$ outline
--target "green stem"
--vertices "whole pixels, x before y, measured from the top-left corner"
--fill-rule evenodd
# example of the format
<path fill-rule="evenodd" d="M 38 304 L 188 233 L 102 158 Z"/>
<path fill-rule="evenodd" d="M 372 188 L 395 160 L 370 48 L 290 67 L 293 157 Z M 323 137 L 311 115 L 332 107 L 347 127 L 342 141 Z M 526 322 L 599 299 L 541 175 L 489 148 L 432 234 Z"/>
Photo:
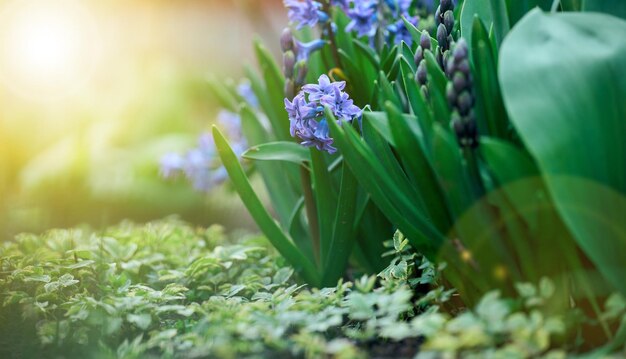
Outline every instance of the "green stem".
<path fill-rule="evenodd" d="M 331 46 L 333 58 L 335 62 L 336 67 L 343 68 L 338 50 L 337 42 L 336 41 L 335 34 L 332 28 L 332 22 L 330 21 L 325 24 L 325 29 L 328 34 L 328 36 Z M 331 9 L 330 0 L 323 1 L 323 10 L 330 18 L 331 14 Z"/>

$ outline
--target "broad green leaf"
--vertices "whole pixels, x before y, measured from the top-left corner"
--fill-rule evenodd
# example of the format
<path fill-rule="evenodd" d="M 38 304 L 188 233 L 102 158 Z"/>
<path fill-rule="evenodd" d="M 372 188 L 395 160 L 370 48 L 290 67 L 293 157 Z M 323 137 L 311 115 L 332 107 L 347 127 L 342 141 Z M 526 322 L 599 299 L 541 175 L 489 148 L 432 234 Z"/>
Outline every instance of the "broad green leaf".
<path fill-rule="evenodd" d="M 230 178 L 242 201 L 261 230 L 272 244 L 278 251 L 302 276 L 308 282 L 317 287 L 320 282 L 320 277 L 313 263 L 294 246 L 290 239 L 266 210 L 249 182 L 243 169 L 241 166 L 237 157 L 226 140 L 218 129 L 214 125 L 213 130 L 213 134 L 217 150 Z"/>
<path fill-rule="evenodd" d="M 623 67 L 626 56 L 626 22 L 615 17 L 599 14 L 577 14 L 571 13 L 545 14 L 537 9 L 524 18 L 511 33 L 503 45 L 500 72 L 503 95 L 510 117 L 531 154 L 536 160 L 559 212 L 574 235 L 577 242 L 611 283 L 626 294 L 626 268 L 623 259 L 626 247 L 626 143 L 623 139 L 626 129 L 626 107 L 623 102 L 626 97 L 626 72 Z"/>
<path fill-rule="evenodd" d="M 270 142 L 257 145 L 251 147 L 241 155 L 244 158 L 259 161 L 278 161 L 291 162 L 299 165 L 306 161 L 310 161 L 309 150 L 303 146 L 294 142 L 280 141 L 275 142 Z"/>

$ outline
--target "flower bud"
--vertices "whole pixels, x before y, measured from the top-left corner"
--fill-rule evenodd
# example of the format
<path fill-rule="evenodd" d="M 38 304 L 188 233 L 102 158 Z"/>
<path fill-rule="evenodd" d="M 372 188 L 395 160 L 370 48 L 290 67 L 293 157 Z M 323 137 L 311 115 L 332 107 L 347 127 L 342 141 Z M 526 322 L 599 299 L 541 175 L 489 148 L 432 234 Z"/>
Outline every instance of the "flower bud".
<path fill-rule="evenodd" d="M 296 61 L 293 51 L 289 50 L 283 54 L 283 72 L 286 78 L 292 78 L 294 74 L 295 61 Z"/>
<path fill-rule="evenodd" d="M 420 45 L 424 50 L 429 49 L 431 49 L 431 38 L 429 33 L 425 30 L 424 30 L 421 35 L 420 38 Z"/>
<path fill-rule="evenodd" d="M 448 33 L 451 34 L 453 30 L 455 22 L 454 15 L 452 11 L 449 10 L 444 13 L 443 19 L 444 19 L 443 23 L 446 28 Z"/>
<path fill-rule="evenodd" d="M 284 94 L 287 99 L 293 99 L 295 95 L 295 88 L 293 80 L 291 78 L 287 78 L 285 81 L 284 88 Z"/>
<path fill-rule="evenodd" d="M 289 28 L 285 28 L 282 33 L 280 37 L 280 43 L 282 51 L 282 52 L 286 52 L 290 50 L 293 50 L 294 44 L 294 39 L 290 29 Z"/>
<path fill-rule="evenodd" d="M 468 83 L 466 76 L 463 73 L 459 72 L 455 72 L 452 79 L 452 83 L 454 87 L 455 91 L 460 92 L 464 90 L 467 87 Z"/>
<path fill-rule="evenodd" d="M 458 96 L 457 101 L 458 108 L 461 115 L 464 116 L 468 115 L 473 105 L 473 98 L 469 92 L 468 91 L 464 91 Z"/>
<path fill-rule="evenodd" d="M 457 70 L 460 71 L 469 76 L 470 74 L 470 67 L 469 62 L 466 58 L 459 63 L 457 67 Z"/>
<path fill-rule="evenodd" d="M 424 58 L 423 52 L 423 48 L 420 46 L 421 47 L 417 47 L 414 57 L 414 63 L 417 65 L 421 64 L 420 63 Z"/>
<path fill-rule="evenodd" d="M 435 19 L 436 25 L 438 25 L 442 23 L 441 10 L 441 6 L 438 6 L 435 12 Z"/>
<path fill-rule="evenodd" d="M 437 38 L 439 46 L 443 49 L 447 49 L 448 47 L 448 34 L 445 25 L 441 24 L 440 23 L 437 29 Z"/>
<path fill-rule="evenodd" d="M 450 106 L 455 108 L 457 101 L 457 93 L 452 82 L 448 82 L 446 86 L 446 97 Z"/>
<path fill-rule="evenodd" d="M 454 9 L 454 5 L 452 1 L 453 0 L 441 0 L 440 5 L 442 14 L 450 10 L 452 10 Z"/>
<path fill-rule="evenodd" d="M 421 85 L 425 85 L 427 82 L 427 77 L 428 73 L 427 70 L 426 61 L 422 60 L 419 65 L 417 71 L 417 77 L 418 81 Z"/>
<path fill-rule="evenodd" d="M 468 46 L 466 41 L 464 38 L 460 38 L 455 46 L 453 55 L 454 57 L 455 63 L 459 64 L 462 60 L 467 58 L 468 54 Z"/>
<path fill-rule="evenodd" d="M 302 85 L 304 84 L 306 80 L 306 76 L 308 71 L 308 67 L 306 61 L 299 61 L 296 65 L 297 69 L 297 73 L 296 77 L 295 82 L 298 85 Z"/>

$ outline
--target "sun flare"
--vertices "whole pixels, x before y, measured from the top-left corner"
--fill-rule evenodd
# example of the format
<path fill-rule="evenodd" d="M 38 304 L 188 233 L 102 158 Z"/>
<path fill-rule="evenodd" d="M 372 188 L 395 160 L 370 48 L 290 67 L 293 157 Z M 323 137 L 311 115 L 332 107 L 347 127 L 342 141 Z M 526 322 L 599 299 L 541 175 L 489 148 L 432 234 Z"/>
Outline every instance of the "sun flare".
<path fill-rule="evenodd" d="M 95 35 L 93 18 L 83 6 L 76 2 L 67 1 L 18 0 L 4 6 L 0 19 L 0 44 L 1 48 L 0 59 L 0 79 L 6 87 L 22 96 L 43 101 L 59 98 L 76 90 L 88 77 L 94 65 L 97 41 Z"/>

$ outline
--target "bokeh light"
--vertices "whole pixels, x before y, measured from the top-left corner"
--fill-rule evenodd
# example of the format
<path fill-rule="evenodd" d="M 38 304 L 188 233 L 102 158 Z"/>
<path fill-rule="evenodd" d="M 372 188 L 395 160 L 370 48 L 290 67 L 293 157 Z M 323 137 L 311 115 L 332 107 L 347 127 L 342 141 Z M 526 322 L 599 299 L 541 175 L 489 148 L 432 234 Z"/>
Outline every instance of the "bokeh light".
<path fill-rule="evenodd" d="M 72 0 L 15 0 L 4 5 L 0 14 L 0 79 L 4 85 L 21 96 L 31 100 L 47 102 L 66 96 L 79 89 L 89 77 L 95 66 L 99 43 L 94 18 L 84 6 Z"/>

